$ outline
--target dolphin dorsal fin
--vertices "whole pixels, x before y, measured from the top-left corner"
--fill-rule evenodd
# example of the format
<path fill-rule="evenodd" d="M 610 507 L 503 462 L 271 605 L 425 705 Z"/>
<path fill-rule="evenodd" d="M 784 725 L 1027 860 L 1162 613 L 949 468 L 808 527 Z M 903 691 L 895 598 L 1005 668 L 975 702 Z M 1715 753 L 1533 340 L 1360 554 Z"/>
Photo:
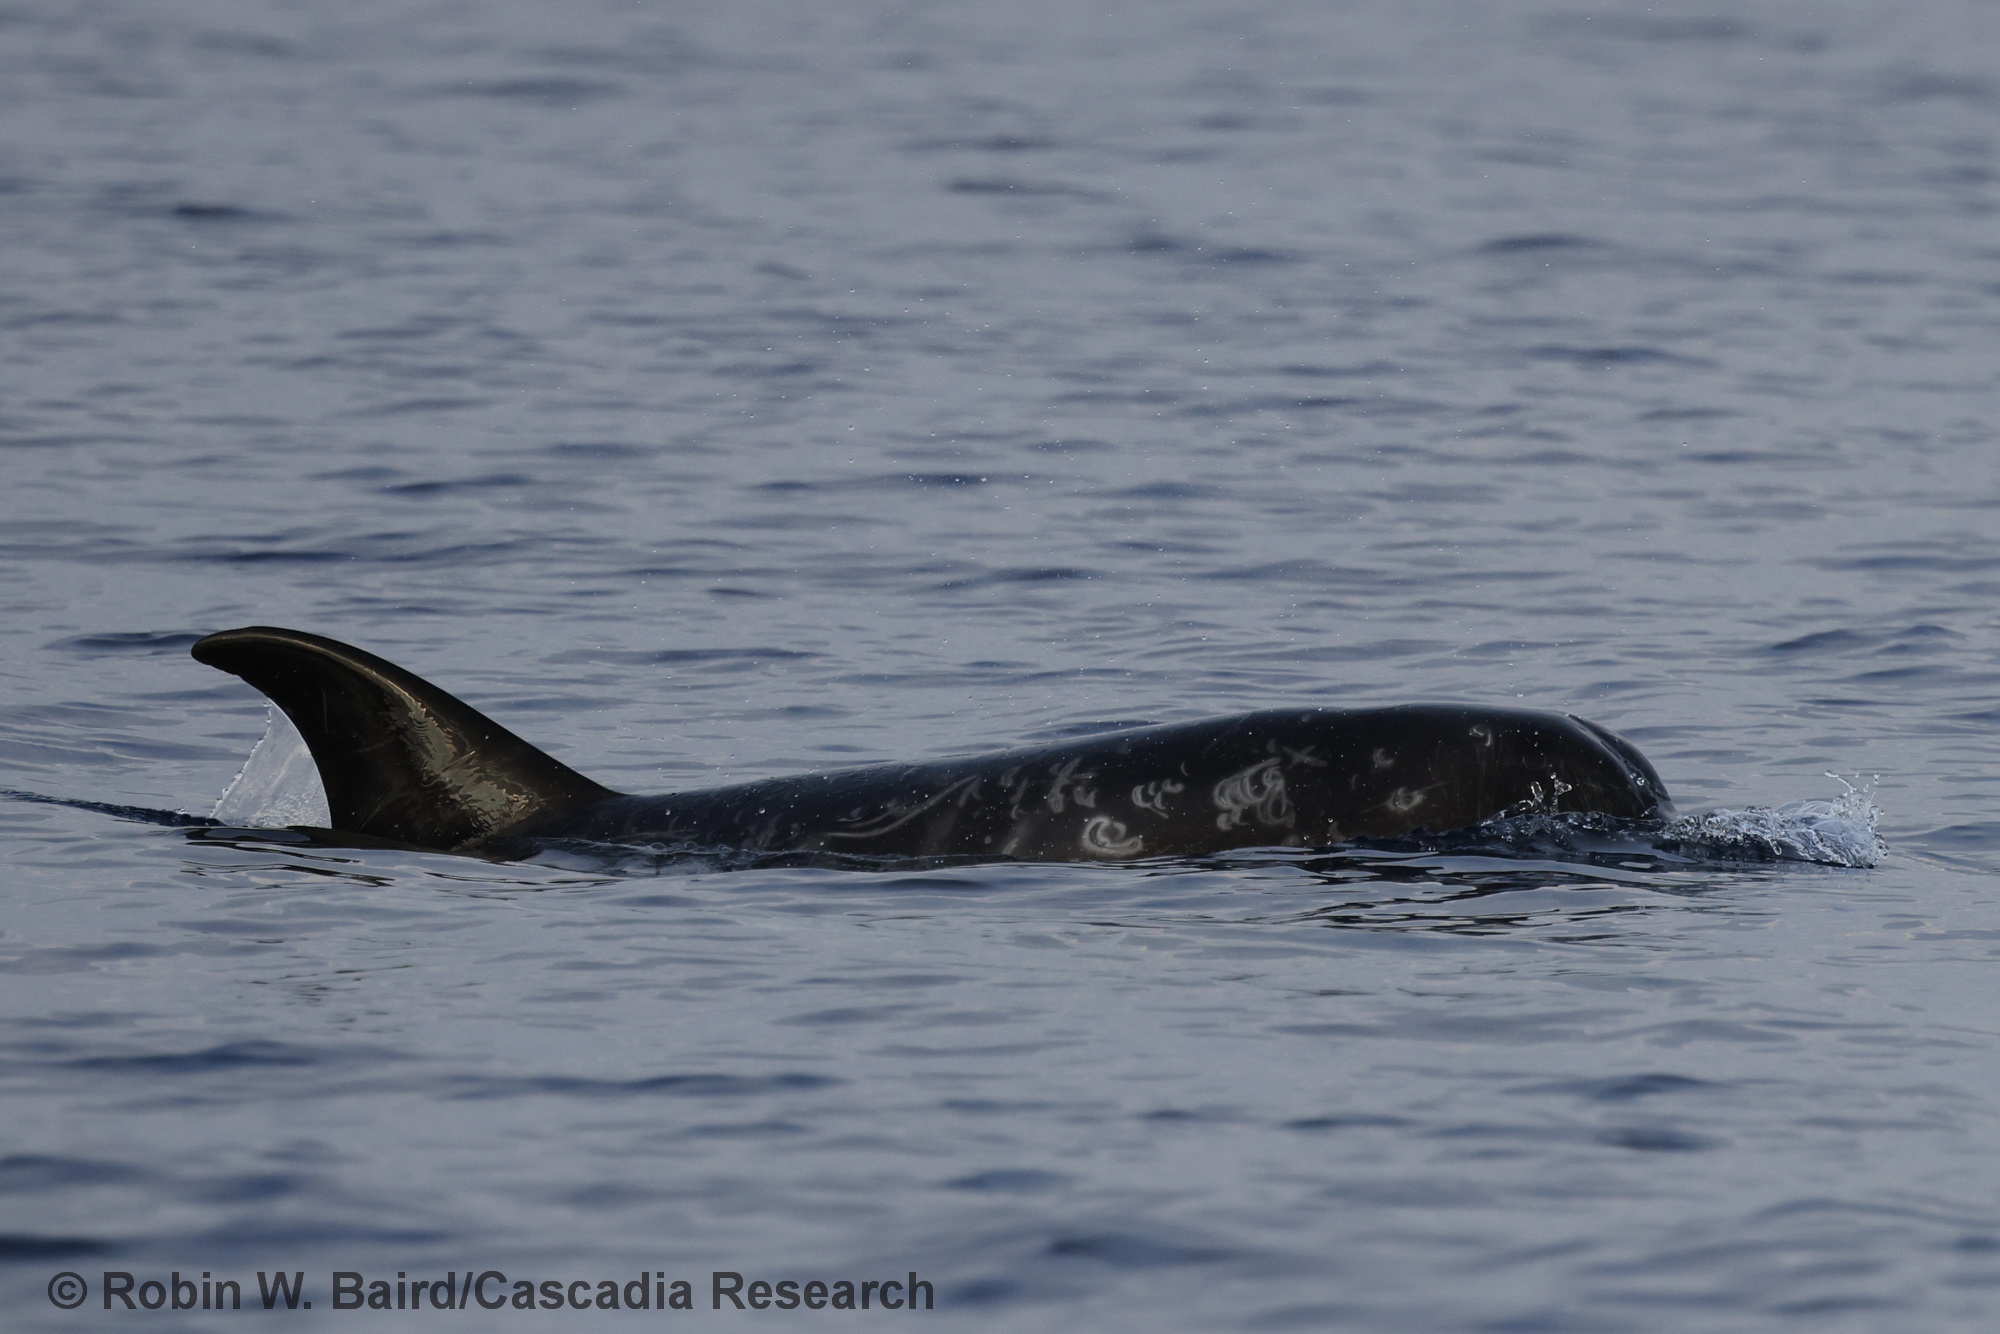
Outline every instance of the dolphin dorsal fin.
<path fill-rule="evenodd" d="M 211 634 L 191 647 L 194 659 L 239 676 L 269 697 L 296 725 L 310 749 L 324 786 L 334 828 L 426 848 L 458 849 L 616 795 L 557 761 L 446 692 L 372 654 L 321 636 L 274 627 L 248 627 Z"/>

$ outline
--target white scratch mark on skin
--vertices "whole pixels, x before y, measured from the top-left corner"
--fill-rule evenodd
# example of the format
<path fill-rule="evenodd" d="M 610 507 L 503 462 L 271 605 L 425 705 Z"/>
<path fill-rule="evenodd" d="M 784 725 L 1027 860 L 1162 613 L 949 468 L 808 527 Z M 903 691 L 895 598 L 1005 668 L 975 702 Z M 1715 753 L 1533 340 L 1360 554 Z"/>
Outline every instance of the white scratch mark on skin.
<path fill-rule="evenodd" d="M 1088 820 L 1083 829 L 1080 842 L 1084 851 L 1094 855 L 1112 857 L 1133 857 L 1143 850 L 1144 839 L 1137 836 L 1127 837 L 1127 828 L 1124 823 L 1108 816 L 1098 815 Z"/>
<path fill-rule="evenodd" d="M 1426 799 L 1426 793 L 1405 788 L 1396 788 L 1383 803 L 1391 810 L 1399 814 L 1405 814 L 1421 805 Z"/>
<path fill-rule="evenodd" d="M 1468 734 L 1478 740 L 1482 747 L 1493 747 L 1495 739 L 1491 727 L 1485 723 L 1473 725 Z"/>
<path fill-rule="evenodd" d="M 1561 810 L 1561 796 L 1575 789 L 1551 773 L 1550 778 L 1551 789 L 1546 794 L 1541 782 L 1531 782 L 1529 797 L 1502 812 L 1506 815 L 1539 814 L 1552 814 Z"/>
<path fill-rule="evenodd" d="M 1018 821 L 1022 816 L 1022 804 L 1031 785 L 1031 780 L 1020 775 L 1018 766 L 1003 772 L 998 779 L 999 784 L 1006 789 L 1010 802 L 1010 819 Z"/>
<path fill-rule="evenodd" d="M 982 780 L 977 776 L 969 776 L 945 787 L 923 801 L 909 805 L 893 805 L 874 815 L 871 821 L 849 830 L 830 831 L 825 837 L 843 839 L 868 839 L 882 836 L 895 830 L 942 804 L 969 787 L 976 787 Z"/>
<path fill-rule="evenodd" d="M 1155 813 L 1163 817 L 1167 816 L 1165 801 L 1166 794 L 1176 794 L 1184 791 L 1184 785 L 1177 781 L 1169 779 L 1153 781 L 1135 786 L 1131 793 L 1131 801 L 1135 806 Z"/>
<path fill-rule="evenodd" d="M 1382 748 L 1373 749 L 1371 757 L 1373 765 L 1376 769 L 1385 769 L 1393 767 L 1395 762 L 1395 757 Z"/>
<path fill-rule="evenodd" d="M 1095 790 L 1081 786 L 1095 775 L 1091 773 L 1077 775 L 1076 771 L 1084 760 L 1079 756 L 1051 768 L 1052 782 L 1044 801 L 1051 812 L 1061 813 L 1066 807 L 1065 790 L 1075 777 L 1078 784 L 1077 790 L 1071 795 L 1080 806 L 1094 806 Z"/>
<path fill-rule="evenodd" d="M 1262 762 L 1218 782 L 1213 790 L 1213 800 L 1221 812 L 1216 819 L 1217 827 L 1225 830 L 1235 828 L 1254 815 L 1258 823 L 1265 826 L 1292 825 L 1295 820 L 1295 812 L 1286 792 L 1285 781 L 1277 759 Z"/>

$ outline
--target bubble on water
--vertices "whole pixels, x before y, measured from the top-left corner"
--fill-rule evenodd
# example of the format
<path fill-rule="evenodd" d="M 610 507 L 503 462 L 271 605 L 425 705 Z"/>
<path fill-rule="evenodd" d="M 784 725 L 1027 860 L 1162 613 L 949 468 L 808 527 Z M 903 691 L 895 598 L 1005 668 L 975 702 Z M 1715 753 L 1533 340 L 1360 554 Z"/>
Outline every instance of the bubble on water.
<path fill-rule="evenodd" d="M 1871 801 L 1875 779 L 1858 785 L 1829 772 L 1845 791 L 1832 800 L 1804 800 L 1773 808 L 1718 809 L 1669 821 L 1658 838 L 1659 846 L 1703 857 L 1757 860 L 1793 860 L 1860 868 L 1876 866 L 1888 853 L 1888 845 L 1875 831 L 1881 813 Z"/>
<path fill-rule="evenodd" d="M 211 817 L 221 823 L 238 828 L 331 827 L 330 810 L 319 775 L 305 740 L 282 711 L 271 706 L 266 733 L 252 751 L 243 768 L 217 802 Z"/>

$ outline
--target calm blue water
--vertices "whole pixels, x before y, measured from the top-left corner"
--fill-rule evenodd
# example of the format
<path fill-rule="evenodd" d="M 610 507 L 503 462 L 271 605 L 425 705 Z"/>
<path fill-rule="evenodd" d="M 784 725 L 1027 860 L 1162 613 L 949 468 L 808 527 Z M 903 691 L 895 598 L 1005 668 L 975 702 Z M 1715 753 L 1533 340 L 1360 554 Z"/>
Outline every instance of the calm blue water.
<path fill-rule="evenodd" d="M 303 1272 L 322 1328 L 331 1271 L 551 1279 L 709 1278 L 926 1278 L 950 1330 L 1987 1331 L 2000 1315 L 2000 73 L 2000 9 L 1982 0 L 1863 3 L 901 3 L 6 0 L 0 7 L 0 788 L 206 815 L 265 729 L 263 701 L 184 653 L 203 631 L 272 622 L 350 639 L 423 673 L 612 787 L 652 792 L 1267 707 L 1460 700 L 1575 710 L 1639 743 L 1688 812 L 1832 799 L 1869 779 L 1891 853 L 1872 869 L 1719 860 L 1598 866 L 1518 855 L 1240 855 L 1212 863 L 847 872 L 550 856 L 527 865 L 212 837 L 59 805 L 0 801 L 0 1302 L 9 1331 L 105 1328 L 100 1273 L 130 1274 Z M 372 1312 L 375 1329 L 900 1322 L 907 1312 L 582 1315 Z M 154 1329 L 238 1329 L 276 1315 L 119 1315 Z M 45 1285 L 67 1269 L 93 1284 L 84 1310 L 56 1311 Z"/>

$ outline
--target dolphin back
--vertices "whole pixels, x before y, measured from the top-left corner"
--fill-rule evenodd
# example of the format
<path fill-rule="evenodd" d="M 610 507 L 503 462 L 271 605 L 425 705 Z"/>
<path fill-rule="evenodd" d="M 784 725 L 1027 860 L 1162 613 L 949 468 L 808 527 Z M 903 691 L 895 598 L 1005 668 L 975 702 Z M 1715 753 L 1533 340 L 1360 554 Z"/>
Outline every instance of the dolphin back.
<path fill-rule="evenodd" d="M 461 850 L 518 828 L 547 821 L 616 795 L 572 770 L 436 686 L 372 654 L 324 637 L 273 627 L 249 627 L 209 634 L 190 649 L 195 660 L 241 677 L 282 708 L 304 737 L 322 779 L 334 829 L 426 848 Z"/>

